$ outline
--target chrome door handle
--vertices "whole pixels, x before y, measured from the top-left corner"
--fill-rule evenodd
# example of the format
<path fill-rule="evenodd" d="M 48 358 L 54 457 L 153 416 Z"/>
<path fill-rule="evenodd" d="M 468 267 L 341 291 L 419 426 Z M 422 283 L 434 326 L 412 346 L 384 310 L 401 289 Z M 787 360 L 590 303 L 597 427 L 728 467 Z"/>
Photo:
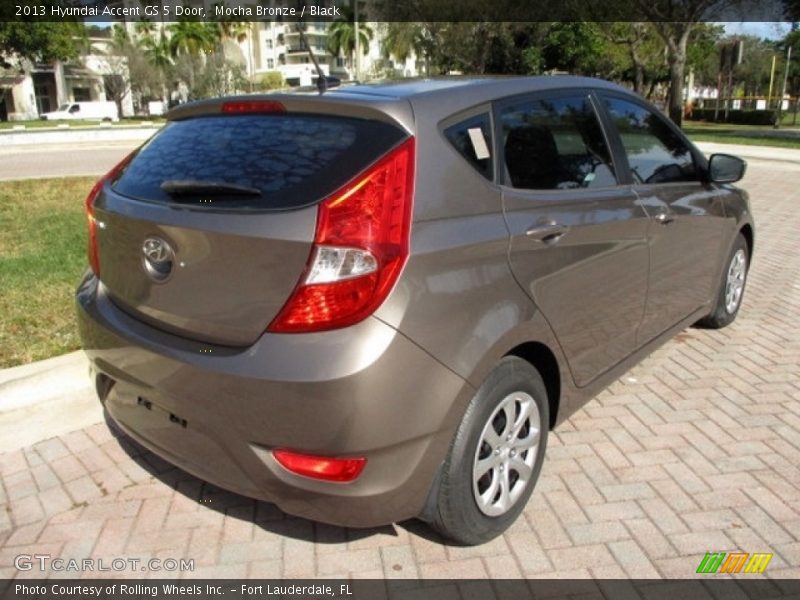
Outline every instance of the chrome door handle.
<path fill-rule="evenodd" d="M 559 224 L 551 220 L 550 222 L 532 227 L 526 231 L 526 235 L 532 239 L 544 243 L 554 243 L 560 240 L 561 237 L 569 231 L 569 226 Z"/>
<path fill-rule="evenodd" d="M 670 214 L 665 212 L 661 212 L 655 216 L 655 220 L 662 225 L 666 225 L 675 222 L 675 217 Z"/>

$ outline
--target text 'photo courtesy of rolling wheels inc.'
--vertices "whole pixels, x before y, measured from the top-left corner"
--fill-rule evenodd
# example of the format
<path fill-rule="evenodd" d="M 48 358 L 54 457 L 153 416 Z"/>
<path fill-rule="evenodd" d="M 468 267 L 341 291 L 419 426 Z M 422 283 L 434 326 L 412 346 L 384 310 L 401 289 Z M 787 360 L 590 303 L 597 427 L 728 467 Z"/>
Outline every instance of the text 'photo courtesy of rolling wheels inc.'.
<path fill-rule="evenodd" d="M 0 2 L 0 599 L 17 600 L 184 598 L 397 600 L 494 599 L 800 599 L 800 115 L 800 6 L 792 0 L 567 0 L 535 3 L 504 0 L 10 0 Z"/>

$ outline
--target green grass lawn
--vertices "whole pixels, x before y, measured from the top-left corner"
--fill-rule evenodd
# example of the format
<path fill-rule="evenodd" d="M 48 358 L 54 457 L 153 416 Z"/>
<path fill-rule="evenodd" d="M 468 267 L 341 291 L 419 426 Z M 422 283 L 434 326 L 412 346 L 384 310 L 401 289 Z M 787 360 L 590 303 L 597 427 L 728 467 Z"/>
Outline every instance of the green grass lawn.
<path fill-rule="evenodd" d="M 73 301 L 75 287 L 86 265 L 86 224 L 83 201 L 97 178 L 82 177 L 8 182 L 0 182 L 0 369 L 62 354 L 79 348 Z"/>
<path fill-rule="evenodd" d="M 59 125 L 67 124 L 71 128 L 98 127 L 103 122 L 96 120 L 58 120 L 54 121 L 40 120 L 29 120 L 25 121 L 6 121 L 0 122 L 0 131 L 7 130 L 13 130 L 14 126 L 24 125 L 26 130 L 48 128 L 55 128 Z M 140 118 L 125 118 L 117 122 L 111 122 L 106 124 L 113 127 L 128 126 L 139 126 L 143 121 L 151 122 L 155 125 L 163 124 L 166 120 L 162 117 L 154 117 L 150 119 Z"/>
<path fill-rule="evenodd" d="M 694 142 L 709 142 L 792 148 L 800 148 L 800 132 L 792 131 L 791 120 L 791 115 L 788 119 L 784 119 L 782 127 L 776 130 L 770 126 L 746 125 L 735 125 L 731 124 L 684 120 L 682 129 Z"/>

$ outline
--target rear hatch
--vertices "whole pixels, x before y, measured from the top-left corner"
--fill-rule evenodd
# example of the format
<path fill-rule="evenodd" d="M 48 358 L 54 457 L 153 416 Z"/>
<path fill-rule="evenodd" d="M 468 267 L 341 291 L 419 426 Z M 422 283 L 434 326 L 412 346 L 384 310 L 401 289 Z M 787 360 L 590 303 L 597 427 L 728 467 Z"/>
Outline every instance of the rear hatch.
<path fill-rule="evenodd" d="M 163 330 L 201 341 L 232 346 L 247 346 L 257 340 L 291 295 L 309 261 L 317 219 L 317 205 L 409 136 L 399 125 L 373 109 L 361 112 L 346 104 L 300 111 L 274 103 L 252 101 L 252 111 L 242 100 L 228 103 L 236 112 L 223 112 L 225 104 L 219 101 L 183 111 L 140 149 L 116 178 L 106 183 L 94 202 L 100 279 L 110 299 L 124 311 Z M 305 108 L 312 106 L 306 98 L 298 103 Z"/>

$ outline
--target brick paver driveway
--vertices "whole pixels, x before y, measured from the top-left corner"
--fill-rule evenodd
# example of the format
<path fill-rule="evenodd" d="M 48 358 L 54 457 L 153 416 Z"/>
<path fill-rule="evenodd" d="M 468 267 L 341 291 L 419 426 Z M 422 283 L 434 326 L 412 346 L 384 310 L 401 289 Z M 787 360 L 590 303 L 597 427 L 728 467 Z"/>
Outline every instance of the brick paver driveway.
<path fill-rule="evenodd" d="M 368 531 L 346 530 L 285 516 L 273 506 L 223 492 L 177 470 L 99 425 L 1 456 L 0 573 L 2 577 L 40 576 L 38 571 L 17 572 L 12 563 L 16 555 L 38 553 L 69 558 L 194 558 L 196 577 L 364 576 L 369 577 L 691 577 L 706 551 L 774 552 L 767 576 L 800 576 L 800 245 L 800 164 L 753 163 L 743 185 L 751 192 L 757 225 L 756 254 L 742 312 L 735 325 L 722 331 L 686 330 L 595 399 L 553 434 L 542 478 L 523 516 L 505 536 L 478 548 L 458 548 L 444 545 L 420 523 L 406 523 Z"/>

